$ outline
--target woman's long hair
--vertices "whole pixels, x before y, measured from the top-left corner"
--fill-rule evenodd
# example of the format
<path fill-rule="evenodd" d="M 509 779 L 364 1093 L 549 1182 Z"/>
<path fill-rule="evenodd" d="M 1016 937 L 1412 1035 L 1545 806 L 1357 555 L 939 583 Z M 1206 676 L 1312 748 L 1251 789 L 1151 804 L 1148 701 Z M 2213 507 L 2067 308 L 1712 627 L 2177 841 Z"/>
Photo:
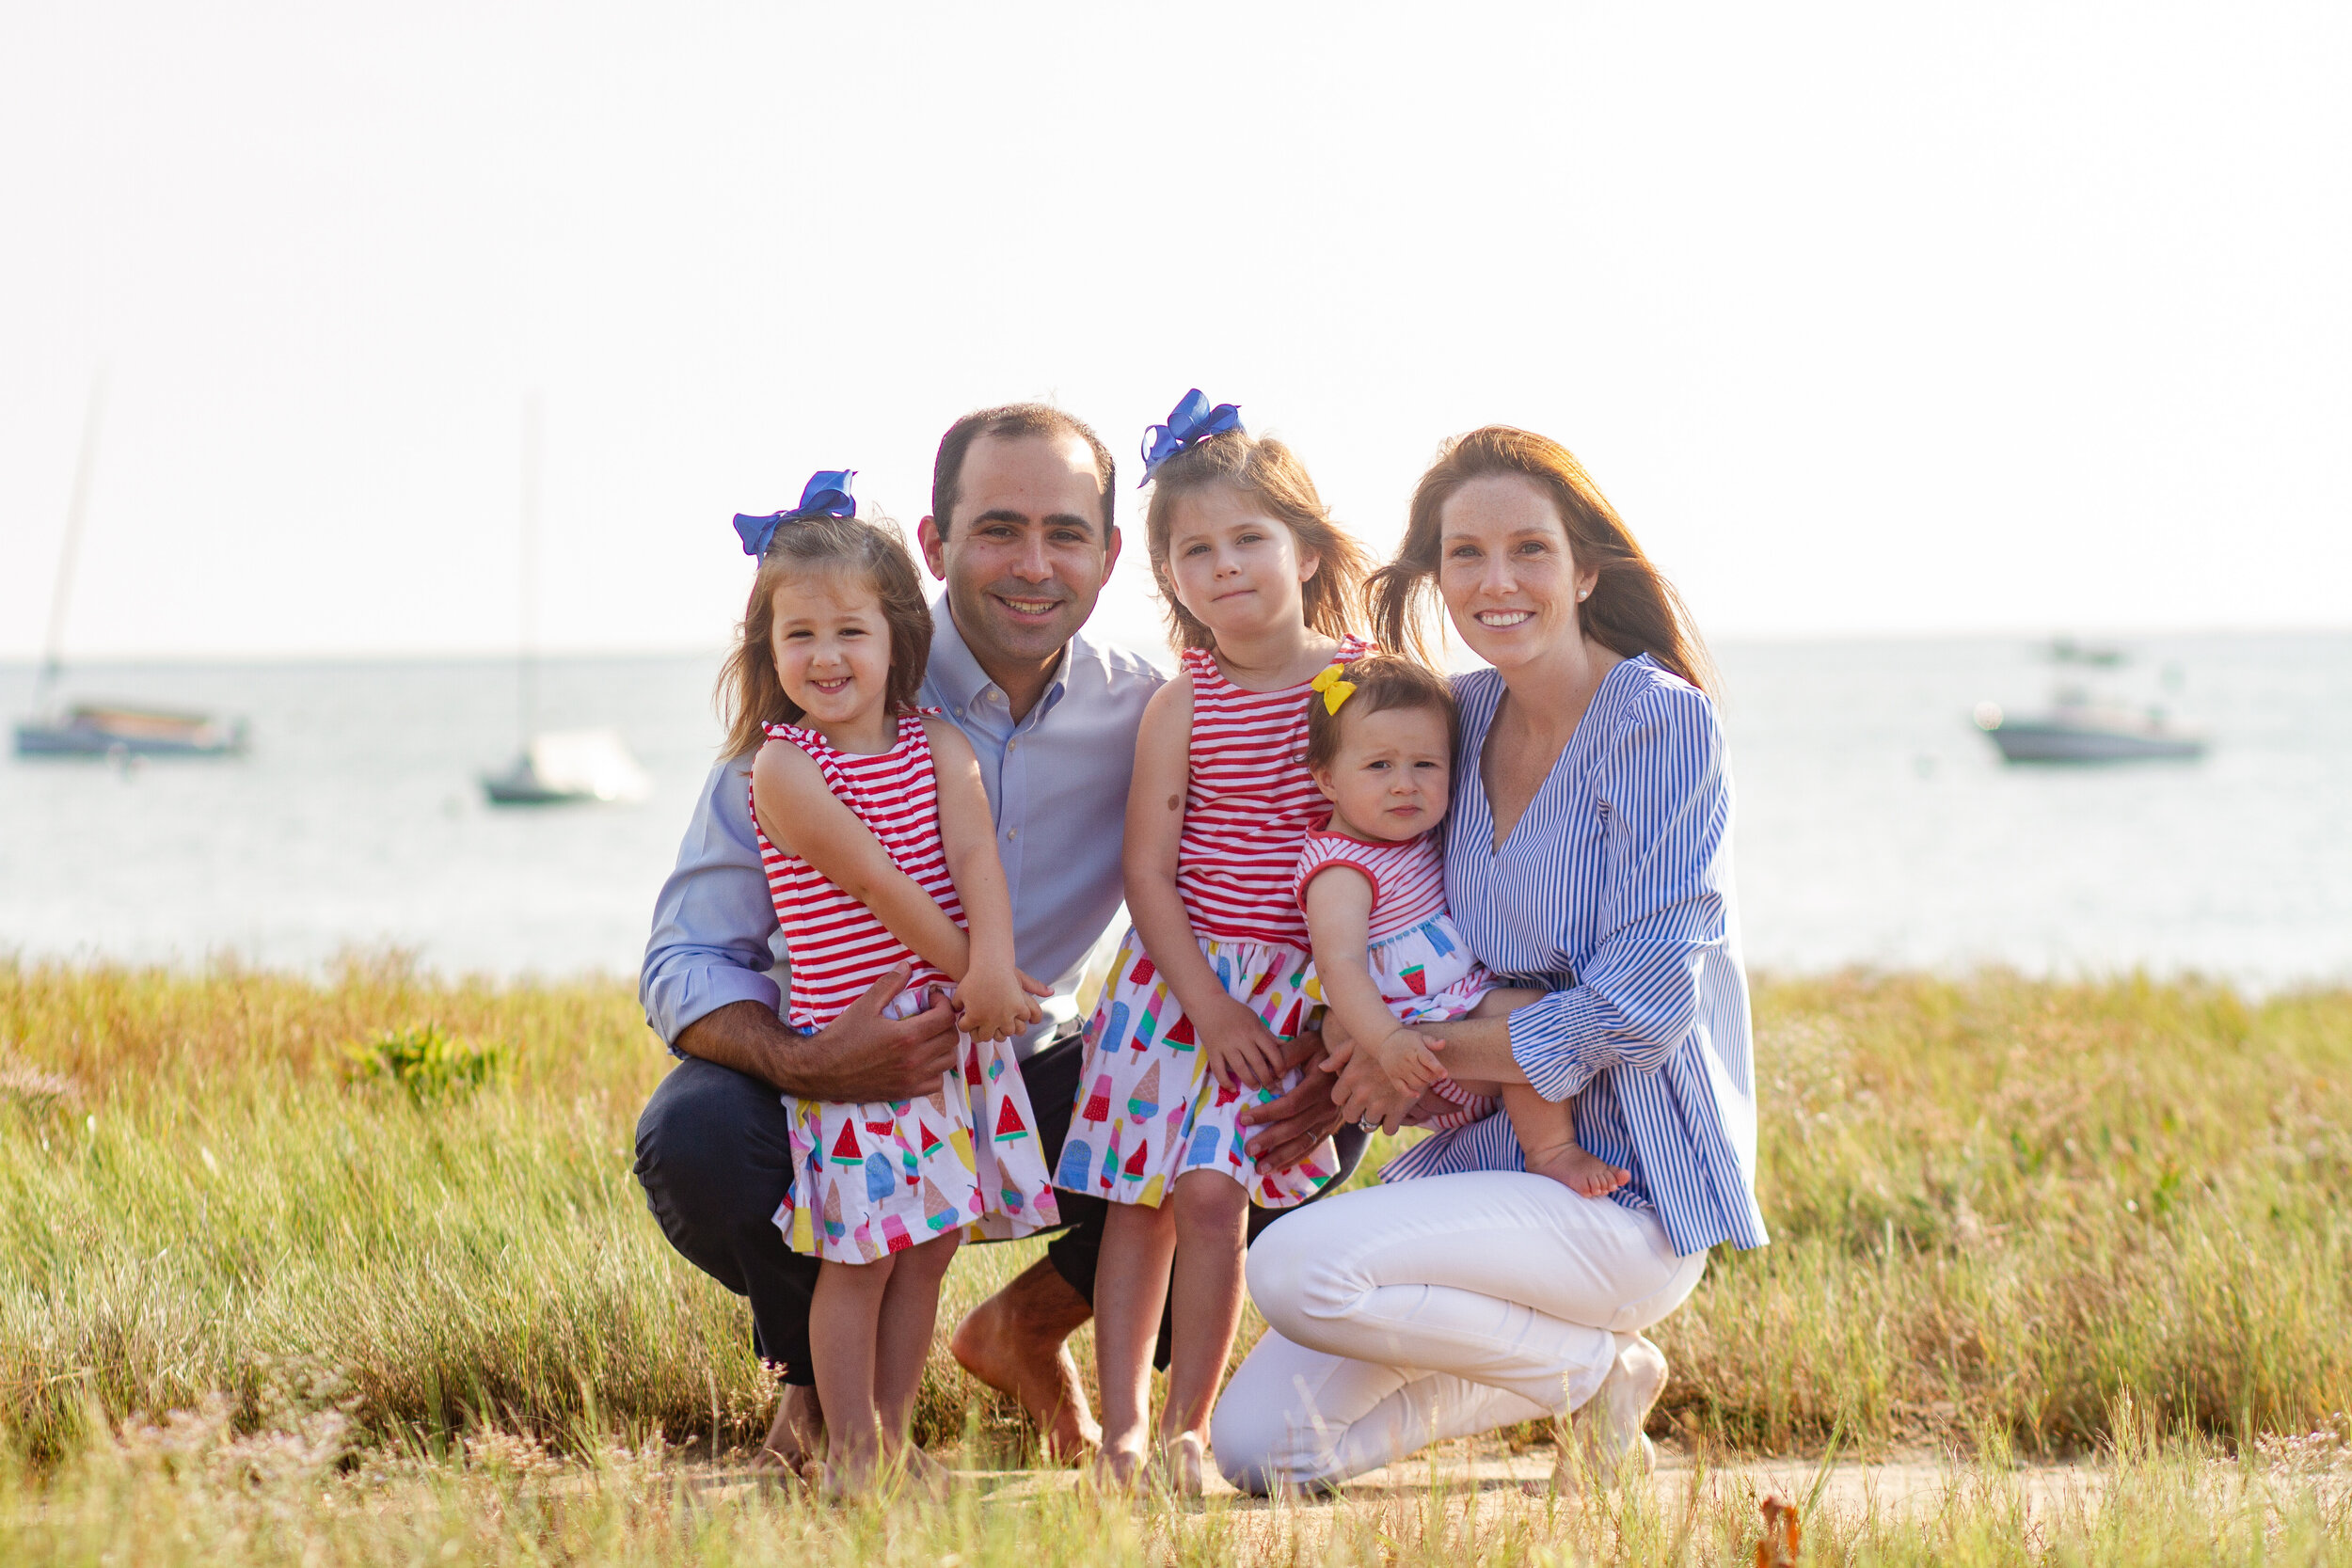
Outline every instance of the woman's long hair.
<path fill-rule="evenodd" d="M 721 671 L 716 695 L 727 734 L 723 754 L 727 758 L 748 757 L 762 746 L 768 722 L 799 723 L 805 711 L 787 695 L 776 669 L 772 645 L 774 591 L 787 578 L 827 573 L 864 582 L 876 595 L 890 630 L 890 664 L 885 685 L 885 706 L 894 718 L 916 710 L 932 633 L 932 620 L 918 576 L 902 538 L 884 519 L 819 517 L 787 521 L 779 527 L 762 559 L 735 642 Z"/>
<path fill-rule="evenodd" d="M 1498 424 L 1450 439 L 1416 486 L 1403 540 L 1393 560 L 1373 574 L 1366 589 L 1381 647 L 1430 654 L 1426 616 L 1437 609 L 1442 507 L 1463 484 L 1483 477 L 1509 474 L 1527 479 L 1550 497 L 1567 536 L 1577 569 L 1597 568 L 1598 581 L 1578 609 L 1582 634 L 1628 658 L 1647 653 L 1662 667 L 1703 690 L 1713 691 L 1717 673 L 1677 592 L 1652 563 L 1579 461 L 1563 445 L 1539 435 Z"/>
<path fill-rule="evenodd" d="M 1244 491 L 1290 530 L 1302 551 L 1312 551 L 1320 562 L 1315 574 L 1301 586 L 1305 624 L 1323 635 L 1341 640 L 1357 631 L 1357 610 L 1371 560 L 1361 545 L 1333 521 L 1299 458 L 1282 442 L 1235 430 L 1200 439 L 1166 462 L 1155 473 L 1146 513 L 1147 554 L 1167 610 L 1171 641 L 1178 648 L 1214 650 L 1215 633 L 1179 601 L 1168 559 L 1174 504 L 1183 497 L 1224 483 Z"/>

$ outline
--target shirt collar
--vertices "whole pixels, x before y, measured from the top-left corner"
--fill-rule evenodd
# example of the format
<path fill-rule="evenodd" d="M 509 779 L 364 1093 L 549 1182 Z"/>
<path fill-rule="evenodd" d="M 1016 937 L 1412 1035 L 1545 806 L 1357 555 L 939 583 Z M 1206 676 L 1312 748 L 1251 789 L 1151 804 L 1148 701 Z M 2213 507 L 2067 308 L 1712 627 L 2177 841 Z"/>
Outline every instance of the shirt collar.
<path fill-rule="evenodd" d="M 926 675 L 936 696 L 952 710 L 967 709 L 995 685 L 961 638 L 946 594 L 933 603 L 933 632 Z M 1082 645 L 1081 637 L 1075 634 L 1065 647 L 1046 689 L 1025 722 L 1041 721 L 1065 694 L 1075 658 L 1091 651 Z"/>

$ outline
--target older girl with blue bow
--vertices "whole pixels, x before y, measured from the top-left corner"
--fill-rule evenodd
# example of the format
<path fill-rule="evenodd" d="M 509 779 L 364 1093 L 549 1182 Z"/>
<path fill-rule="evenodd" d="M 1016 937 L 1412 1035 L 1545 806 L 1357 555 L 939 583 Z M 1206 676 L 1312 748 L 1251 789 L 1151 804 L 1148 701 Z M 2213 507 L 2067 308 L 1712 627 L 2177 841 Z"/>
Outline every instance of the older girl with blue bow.
<path fill-rule="evenodd" d="M 1311 1025 L 1306 928 L 1290 888 L 1301 842 L 1327 812 L 1301 761 L 1309 685 L 1322 671 L 1366 650 L 1350 624 L 1365 564 L 1361 549 L 1332 523 L 1301 463 L 1282 443 L 1248 435 L 1232 404 L 1214 406 L 1196 389 L 1146 439 L 1148 550 L 1182 657 L 1182 673 L 1152 698 L 1142 721 L 1124 831 L 1124 888 L 1133 921 L 1088 1032 L 1088 1050 L 1056 1182 L 1110 1200 L 1095 1296 L 1104 1421 L 1102 1470 L 1117 1484 L 1131 1484 L 1144 1468 L 1152 1353 L 1176 1256 L 1168 1404 L 1158 1426 L 1167 1481 L 1181 1493 L 1201 1489 L 1207 1419 L 1239 1320 L 1248 1206 L 1292 1207 L 1329 1181 L 1339 1164 L 1328 1140 L 1290 1170 L 1259 1175 L 1246 1153 L 1240 1112 L 1276 1098 L 1298 1080 L 1289 1041 Z"/>
<path fill-rule="evenodd" d="M 966 1227 L 995 1240 L 1052 1226 L 1059 1219 L 1009 1040 L 1041 1016 L 1034 998 L 1050 992 L 1013 967 L 1010 903 L 976 755 L 958 729 L 915 708 L 932 626 L 913 562 L 897 531 L 856 516 L 848 470 L 816 474 L 792 512 L 735 518 L 745 550 L 761 563 L 721 686 L 731 730 L 725 755 L 755 753 L 749 794 L 758 846 L 789 955 L 789 1023 L 811 1035 L 834 1021 L 884 974 L 905 961 L 914 973 L 890 1012 L 908 1017 L 946 991 L 963 1037 L 958 1065 L 924 1098 L 857 1105 L 792 1100 L 792 1184 L 774 1216 L 791 1248 L 821 1259 L 809 1314 L 812 1369 L 829 1431 L 828 1491 L 865 1492 L 887 1466 L 930 1467 L 904 1433 L 933 1332 L 940 1281 Z"/>

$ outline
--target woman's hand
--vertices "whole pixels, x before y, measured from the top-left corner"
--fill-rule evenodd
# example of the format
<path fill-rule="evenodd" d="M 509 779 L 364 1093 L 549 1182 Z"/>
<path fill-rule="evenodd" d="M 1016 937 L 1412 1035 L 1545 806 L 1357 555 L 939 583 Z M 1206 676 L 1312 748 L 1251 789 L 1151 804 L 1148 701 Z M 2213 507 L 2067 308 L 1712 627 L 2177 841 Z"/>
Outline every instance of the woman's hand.
<path fill-rule="evenodd" d="M 1033 998 L 1052 992 L 1012 966 L 975 966 L 950 993 L 957 1009 L 959 1030 L 977 1040 L 993 1041 L 1012 1037 L 1042 1020 L 1043 1012 Z"/>
<path fill-rule="evenodd" d="M 1187 1007 L 1206 1065 L 1228 1086 L 1267 1087 L 1279 1081 L 1282 1070 L 1284 1048 L 1262 1019 L 1245 1005 L 1220 992 L 1206 1009 L 1198 1012 Z"/>

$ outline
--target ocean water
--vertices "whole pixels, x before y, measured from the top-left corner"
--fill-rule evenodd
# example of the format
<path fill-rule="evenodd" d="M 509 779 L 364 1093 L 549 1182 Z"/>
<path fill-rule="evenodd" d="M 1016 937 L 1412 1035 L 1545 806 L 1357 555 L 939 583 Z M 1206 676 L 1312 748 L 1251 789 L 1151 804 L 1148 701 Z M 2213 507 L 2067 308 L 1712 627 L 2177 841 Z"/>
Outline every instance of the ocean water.
<path fill-rule="evenodd" d="M 2083 770 L 2006 768 L 1968 715 L 1980 700 L 2026 710 L 2046 696 L 2053 672 L 2033 643 L 2016 639 L 1720 645 L 1738 814 L 1735 839 L 1744 946 L 1752 967 L 1788 974 L 1863 966 L 1954 970 L 1994 962 L 2038 974 L 2204 973 L 2259 990 L 2352 980 L 2352 635 L 2137 639 L 2133 666 L 2106 681 L 2130 692 L 2169 673 L 2168 705 L 2215 738 L 2205 761 Z M 0 761 L 0 954 L 196 965 L 216 959 L 316 972 L 346 954 L 403 949 L 430 970 L 505 976 L 635 973 L 652 905 L 715 752 L 711 657 L 548 659 L 539 679 L 541 727 L 612 726 L 652 777 L 651 797 L 637 804 L 523 810 L 487 806 L 477 775 L 508 763 L 517 745 L 516 676 L 511 661 L 119 665 L 70 670 L 65 692 L 244 714 L 255 736 L 249 755 L 226 762 Z M 33 671 L 0 667 L 0 714 L 20 716 L 32 699 Z"/>

